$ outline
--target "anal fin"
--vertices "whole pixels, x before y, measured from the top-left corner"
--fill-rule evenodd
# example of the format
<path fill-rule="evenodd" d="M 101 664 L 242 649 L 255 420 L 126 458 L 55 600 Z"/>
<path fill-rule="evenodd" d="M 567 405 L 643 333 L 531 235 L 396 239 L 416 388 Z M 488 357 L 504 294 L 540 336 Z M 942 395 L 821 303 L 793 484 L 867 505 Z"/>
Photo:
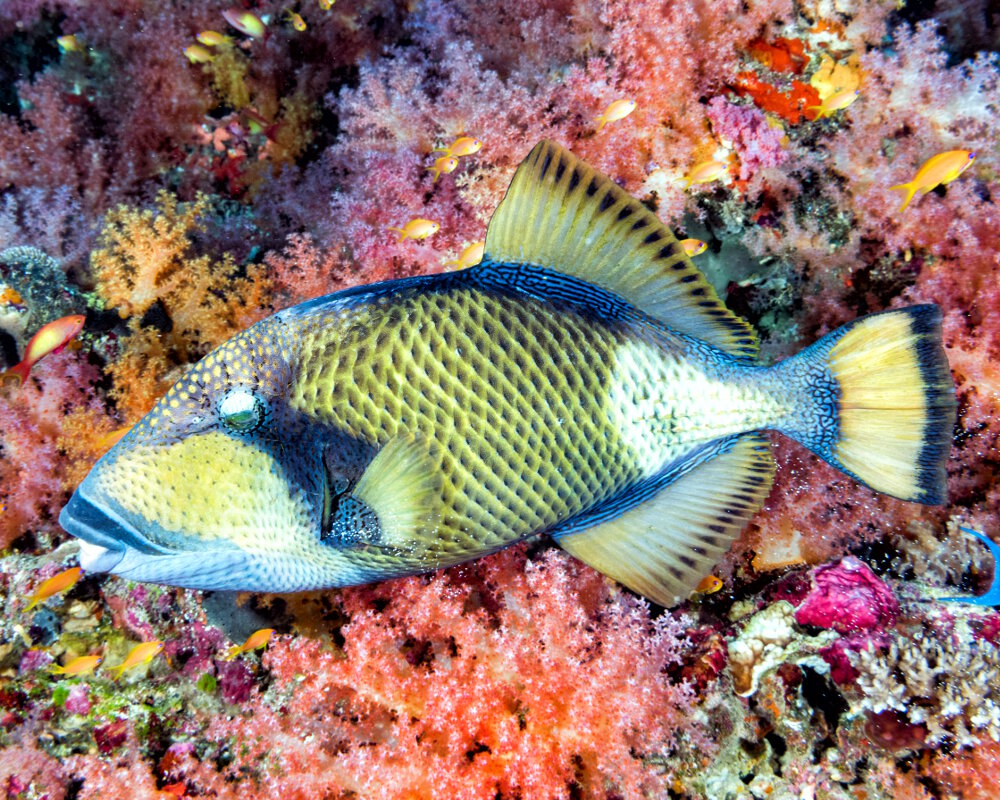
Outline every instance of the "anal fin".
<path fill-rule="evenodd" d="M 654 495 L 622 514 L 586 529 L 555 536 L 561 546 L 585 563 L 655 602 L 668 607 L 683 601 L 709 572 L 764 502 L 770 490 L 774 472 L 774 463 L 767 440 L 763 435 L 754 433 L 739 437 L 730 448 L 668 482 Z"/>

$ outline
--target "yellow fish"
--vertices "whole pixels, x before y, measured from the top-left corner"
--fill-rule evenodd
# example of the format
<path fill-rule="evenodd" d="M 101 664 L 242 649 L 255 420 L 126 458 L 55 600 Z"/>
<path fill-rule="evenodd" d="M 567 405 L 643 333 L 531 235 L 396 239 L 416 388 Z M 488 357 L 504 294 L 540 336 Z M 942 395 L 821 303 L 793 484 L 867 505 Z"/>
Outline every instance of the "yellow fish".
<path fill-rule="evenodd" d="M 322 10 L 331 10 L 336 0 L 318 0 L 318 4 Z"/>
<path fill-rule="evenodd" d="M 856 89 L 850 89 L 837 92 L 824 99 L 820 106 L 811 106 L 806 109 L 817 112 L 816 119 L 821 119 L 832 116 L 836 112 L 847 108 L 859 97 L 860 91 Z"/>
<path fill-rule="evenodd" d="M 608 123 L 618 121 L 624 118 L 633 112 L 637 105 L 635 101 L 630 99 L 620 99 L 611 103 L 594 121 L 598 123 L 597 133 Z"/>
<path fill-rule="evenodd" d="M 233 27 L 240 32 L 253 38 L 261 38 L 265 35 L 266 29 L 264 24 L 260 18 L 251 11 L 234 8 L 223 10 L 222 14 L 225 20 Z"/>
<path fill-rule="evenodd" d="M 454 265 L 456 270 L 465 269 L 479 263 L 483 259 L 485 242 L 481 241 L 477 241 L 467 246 L 456 261 L 445 261 L 441 266 L 450 266 Z"/>
<path fill-rule="evenodd" d="M 49 668 L 51 673 L 72 676 L 82 675 L 92 673 L 102 661 L 102 657 L 98 655 L 88 655 L 75 658 L 63 666 L 53 665 Z"/>
<path fill-rule="evenodd" d="M 301 15 L 291 10 L 287 10 L 287 16 L 295 31 L 302 32 L 308 29 L 305 21 Z"/>
<path fill-rule="evenodd" d="M 454 156 L 448 155 L 437 158 L 433 166 L 424 168 L 434 172 L 433 182 L 435 182 L 441 173 L 447 174 L 453 172 L 457 167 L 460 161 Z"/>
<path fill-rule="evenodd" d="M 78 38 L 75 34 L 59 36 L 56 40 L 57 45 L 62 53 L 73 52 L 78 52 L 82 50 L 82 47 Z"/>
<path fill-rule="evenodd" d="M 258 630 L 251 634 L 242 645 L 230 647 L 222 658 L 227 661 L 233 660 L 240 654 L 261 648 L 266 647 L 275 631 L 269 628 Z"/>
<path fill-rule="evenodd" d="M 439 223 L 426 219 L 420 218 L 416 218 L 409 221 L 403 228 L 389 227 L 388 230 L 394 231 L 400 234 L 397 242 L 401 242 L 408 238 L 419 240 L 425 239 L 437 232 L 440 228 Z"/>
<path fill-rule="evenodd" d="M 230 37 L 213 30 L 206 30 L 198 33 L 196 36 L 197 41 L 203 45 L 215 47 L 227 43 L 231 41 Z"/>
<path fill-rule="evenodd" d="M 45 580 L 40 585 L 28 598 L 30 602 L 24 612 L 31 611 L 35 606 L 53 596 L 68 590 L 78 581 L 82 571 L 80 567 L 75 567 L 63 571 Z"/>
<path fill-rule="evenodd" d="M 130 650 L 123 662 L 109 669 L 117 670 L 117 674 L 114 677 L 115 681 L 120 678 L 124 671 L 150 662 L 154 657 L 160 653 L 164 645 L 163 641 L 155 640 L 138 644 Z"/>
<path fill-rule="evenodd" d="M 189 61 L 194 64 L 203 63 L 209 63 L 214 60 L 215 55 L 203 46 L 198 44 L 193 44 L 185 48 L 183 52 Z"/>
<path fill-rule="evenodd" d="M 954 150 L 939 154 L 931 158 L 922 165 L 915 176 L 910 182 L 889 187 L 893 190 L 906 192 L 906 196 L 902 205 L 898 211 L 902 212 L 909 205 L 913 197 L 918 193 L 925 195 L 939 185 L 944 185 L 956 179 L 972 164 L 976 157 L 976 153 L 966 150 Z"/>
<path fill-rule="evenodd" d="M 223 343 L 189 371 L 88 474 L 60 515 L 61 525 L 81 539 L 81 565 L 128 578 L 203 589 L 284 592 L 369 582 L 453 566 L 544 532 L 578 559 L 664 606 L 687 598 L 765 502 L 776 469 L 766 431 L 778 431 L 874 490 L 917 503 L 943 503 L 956 404 L 936 305 L 912 306 L 858 318 L 782 362 L 758 362 L 758 341 L 750 325 L 731 312 L 655 214 L 609 179 L 554 142 L 542 141 L 524 159 L 487 228 L 482 262 L 468 269 L 358 286 L 283 310 Z"/>
<path fill-rule="evenodd" d="M 482 142 L 474 137 L 460 137 L 453 142 L 450 146 L 443 148 L 434 148 L 431 152 L 443 152 L 448 156 L 460 157 L 474 154 L 482 148 Z"/>
<path fill-rule="evenodd" d="M 693 167 L 691 170 L 682 180 L 686 181 L 685 189 L 689 188 L 694 184 L 702 184 L 711 182 L 720 178 L 727 172 L 728 168 L 725 163 L 713 160 L 709 160 L 700 163 Z"/>
<path fill-rule="evenodd" d="M 60 352 L 83 328 L 85 321 L 85 315 L 71 315 L 50 322 L 40 328 L 29 341 L 25 349 L 23 358 L 19 363 L 0 374 L 0 380 L 12 377 L 18 379 L 18 385 L 23 384 L 33 366 L 46 355 Z"/>
<path fill-rule="evenodd" d="M 706 595 L 712 594 L 718 591 L 723 587 L 724 583 L 721 579 L 714 575 L 710 574 L 704 578 L 697 586 L 694 591 L 699 594 Z"/>
<path fill-rule="evenodd" d="M 689 257 L 693 257 L 699 255 L 707 250 L 707 243 L 697 239 L 689 238 L 687 239 L 683 239 L 680 243 Z"/>

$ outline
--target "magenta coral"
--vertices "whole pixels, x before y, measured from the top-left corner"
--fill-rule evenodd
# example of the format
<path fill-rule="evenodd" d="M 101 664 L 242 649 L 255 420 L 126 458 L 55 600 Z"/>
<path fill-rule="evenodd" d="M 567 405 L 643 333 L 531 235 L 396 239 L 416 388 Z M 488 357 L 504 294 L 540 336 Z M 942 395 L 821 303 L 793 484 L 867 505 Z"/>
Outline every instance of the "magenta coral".
<path fill-rule="evenodd" d="M 796 609 L 795 618 L 799 624 L 833 629 L 840 633 L 883 629 L 893 624 L 899 612 L 899 603 L 891 589 L 863 562 L 851 555 L 836 563 L 817 567 L 812 574 L 813 588 Z"/>

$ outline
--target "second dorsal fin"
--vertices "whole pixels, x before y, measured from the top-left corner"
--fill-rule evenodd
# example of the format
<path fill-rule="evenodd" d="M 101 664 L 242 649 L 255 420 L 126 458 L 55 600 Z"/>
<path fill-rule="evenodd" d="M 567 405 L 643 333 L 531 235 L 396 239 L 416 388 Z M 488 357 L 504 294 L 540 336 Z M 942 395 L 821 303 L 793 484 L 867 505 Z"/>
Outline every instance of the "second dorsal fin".
<path fill-rule="evenodd" d="M 711 285 L 695 267 L 674 235 L 639 201 L 559 145 L 546 139 L 537 144 L 518 168 L 505 197 L 496 210 L 487 231 L 484 260 L 534 264 L 577 277 L 616 294 L 674 330 L 702 340 L 740 358 L 755 359 L 759 347 L 751 326 L 726 308 Z"/>

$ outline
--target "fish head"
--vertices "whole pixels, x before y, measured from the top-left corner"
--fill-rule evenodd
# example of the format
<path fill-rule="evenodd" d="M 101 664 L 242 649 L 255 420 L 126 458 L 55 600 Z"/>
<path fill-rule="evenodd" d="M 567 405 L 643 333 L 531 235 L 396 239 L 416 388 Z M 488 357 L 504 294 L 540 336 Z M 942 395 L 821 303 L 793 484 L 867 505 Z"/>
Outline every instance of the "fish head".
<path fill-rule="evenodd" d="M 265 320 L 223 344 L 192 367 L 124 437 L 96 463 L 60 514 L 60 524 L 82 540 L 80 562 L 84 570 L 116 573 L 128 579 L 201 589 L 268 591 L 289 591 L 350 583 L 351 562 L 319 540 L 324 498 L 323 445 L 313 422 L 291 408 L 286 399 L 294 379 L 296 348 L 278 315 Z"/>

